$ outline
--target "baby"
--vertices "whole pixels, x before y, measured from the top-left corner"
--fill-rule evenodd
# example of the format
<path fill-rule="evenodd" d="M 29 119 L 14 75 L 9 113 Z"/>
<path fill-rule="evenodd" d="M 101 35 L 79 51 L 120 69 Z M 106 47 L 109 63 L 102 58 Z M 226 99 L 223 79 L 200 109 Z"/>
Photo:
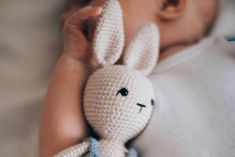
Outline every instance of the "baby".
<path fill-rule="evenodd" d="M 157 108 L 148 127 L 144 132 L 134 143 L 141 152 L 144 157 L 162 156 L 166 157 L 211 156 L 233 156 L 226 150 L 231 150 L 234 145 L 234 141 L 224 134 L 231 134 L 235 131 L 228 127 L 233 122 L 224 122 L 225 118 L 235 119 L 229 111 L 235 107 L 227 106 L 223 108 L 221 105 L 225 105 L 234 104 L 235 100 L 231 95 L 234 95 L 235 86 L 225 84 L 235 78 L 235 66 L 235 62 L 222 55 L 233 55 L 230 48 L 216 48 L 216 45 L 225 44 L 226 43 L 228 47 L 233 45 L 223 40 L 202 40 L 209 32 L 216 18 L 217 6 L 216 0 L 119 0 L 124 13 L 125 37 L 125 45 L 128 45 L 135 34 L 145 25 L 150 22 L 154 22 L 158 27 L 160 31 L 160 62 L 150 77 L 156 90 Z M 41 128 L 40 145 L 40 157 L 50 157 L 59 152 L 84 140 L 89 135 L 90 130 L 85 121 L 82 110 L 82 96 L 83 90 L 90 73 L 98 66 L 93 60 L 91 49 L 93 35 L 97 19 L 102 12 L 102 6 L 106 0 L 69 0 L 69 10 L 62 16 L 63 34 L 63 54 L 58 62 L 51 79 L 46 97 Z M 220 62 L 225 63 L 222 59 L 229 60 L 229 67 L 225 64 L 221 67 L 216 67 Z M 215 117 L 221 116 L 220 122 L 216 123 L 213 121 Z M 212 108 L 220 108 L 221 113 L 211 111 Z M 229 74 L 226 79 L 221 79 L 220 74 L 225 75 Z M 207 52 L 213 48 L 213 57 Z M 223 82 L 223 85 L 218 85 L 218 82 Z M 122 63 L 121 57 L 118 63 Z M 218 95 L 218 89 L 222 90 Z M 208 118 L 202 118 L 209 114 Z M 229 53 L 218 53 L 224 51 Z M 226 67 L 227 71 L 222 69 Z"/>

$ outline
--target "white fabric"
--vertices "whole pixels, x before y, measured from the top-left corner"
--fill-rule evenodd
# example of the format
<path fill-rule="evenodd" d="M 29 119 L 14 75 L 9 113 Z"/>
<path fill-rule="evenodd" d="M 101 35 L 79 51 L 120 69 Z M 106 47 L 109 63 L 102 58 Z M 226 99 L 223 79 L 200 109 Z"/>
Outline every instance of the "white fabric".
<path fill-rule="evenodd" d="M 154 72 L 150 77 L 154 85 L 156 96 L 157 108 L 154 112 L 152 119 L 144 133 L 139 137 L 135 143 L 135 147 L 140 150 L 143 157 L 152 157 L 156 156 L 161 157 L 235 157 L 235 98 L 235 43 L 230 43 L 221 38 L 219 39 L 206 39 L 197 45 L 193 47 L 168 58 L 160 63 L 156 68 Z"/>
<path fill-rule="evenodd" d="M 223 38 L 216 38 L 220 36 L 231 36 L 235 35 L 235 8 L 231 1 L 220 1 L 220 13 L 209 39 L 205 39 L 198 44 L 163 61 L 156 67 L 154 72 L 150 77 L 153 82 L 157 99 L 157 108 L 154 112 L 152 119 L 144 133 L 135 141 L 134 145 L 141 153 L 143 157 L 152 157 L 156 156 L 161 157 L 235 157 L 235 64 L 235 43 L 229 43 Z"/>
<path fill-rule="evenodd" d="M 210 36 L 224 36 L 229 37 L 235 35 L 235 0 L 219 0 L 219 13 L 212 31 L 211 32 Z"/>

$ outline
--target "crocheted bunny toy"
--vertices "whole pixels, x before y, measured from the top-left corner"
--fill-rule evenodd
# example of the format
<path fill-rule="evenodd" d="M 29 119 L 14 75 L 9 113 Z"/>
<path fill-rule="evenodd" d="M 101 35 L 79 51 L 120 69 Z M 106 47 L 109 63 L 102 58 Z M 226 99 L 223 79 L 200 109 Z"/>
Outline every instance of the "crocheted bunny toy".
<path fill-rule="evenodd" d="M 159 35 L 158 30 L 153 23 L 144 27 L 140 30 L 127 48 L 124 54 L 123 65 L 113 65 L 119 60 L 124 49 L 124 28 L 121 8 L 117 0 L 109 0 L 105 3 L 103 12 L 98 22 L 94 37 L 93 46 L 93 51 L 97 61 L 101 67 L 90 76 L 85 89 L 83 106 L 86 119 L 92 127 L 99 137 L 99 140 L 95 154 L 89 149 L 92 144 L 90 140 L 85 141 L 82 143 L 67 149 L 55 156 L 60 157 L 75 157 L 79 156 L 110 157 L 127 157 L 128 151 L 125 147 L 126 142 L 135 137 L 145 128 L 152 114 L 154 101 L 154 91 L 151 82 L 146 76 L 151 72 L 157 61 L 159 50 Z"/>

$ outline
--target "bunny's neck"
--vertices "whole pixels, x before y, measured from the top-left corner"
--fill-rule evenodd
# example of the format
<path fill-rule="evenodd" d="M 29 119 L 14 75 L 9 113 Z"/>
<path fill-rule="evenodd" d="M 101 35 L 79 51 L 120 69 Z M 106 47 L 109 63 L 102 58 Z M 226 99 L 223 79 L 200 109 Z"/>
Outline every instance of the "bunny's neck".
<path fill-rule="evenodd" d="M 126 157 L 126 156 L 128 152 L 126 148 L 125 148 L 123 143 L 115 142 L 117 141 L 105 140 L 100 140 L 100 156 L 109 157 Z"/>

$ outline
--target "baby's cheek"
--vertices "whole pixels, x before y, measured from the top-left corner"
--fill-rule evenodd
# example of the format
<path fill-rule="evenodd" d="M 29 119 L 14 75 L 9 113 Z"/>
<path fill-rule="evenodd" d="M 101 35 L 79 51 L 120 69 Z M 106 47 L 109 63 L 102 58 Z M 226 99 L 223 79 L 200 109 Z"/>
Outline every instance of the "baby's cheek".
<path fill-rule="evenodd" d="M 125 45 L 129 45 L 130 41 L 133 39 L 136 34 L 142 27 L 151 22 L 153 22 L 154 18 L 154 14 L 152 10 L 153 10 L 150 6 L 151 1 L 143 0 L 119 0 L 121 6 L 123 11 L 123 15 L 125 32 Z"/>

